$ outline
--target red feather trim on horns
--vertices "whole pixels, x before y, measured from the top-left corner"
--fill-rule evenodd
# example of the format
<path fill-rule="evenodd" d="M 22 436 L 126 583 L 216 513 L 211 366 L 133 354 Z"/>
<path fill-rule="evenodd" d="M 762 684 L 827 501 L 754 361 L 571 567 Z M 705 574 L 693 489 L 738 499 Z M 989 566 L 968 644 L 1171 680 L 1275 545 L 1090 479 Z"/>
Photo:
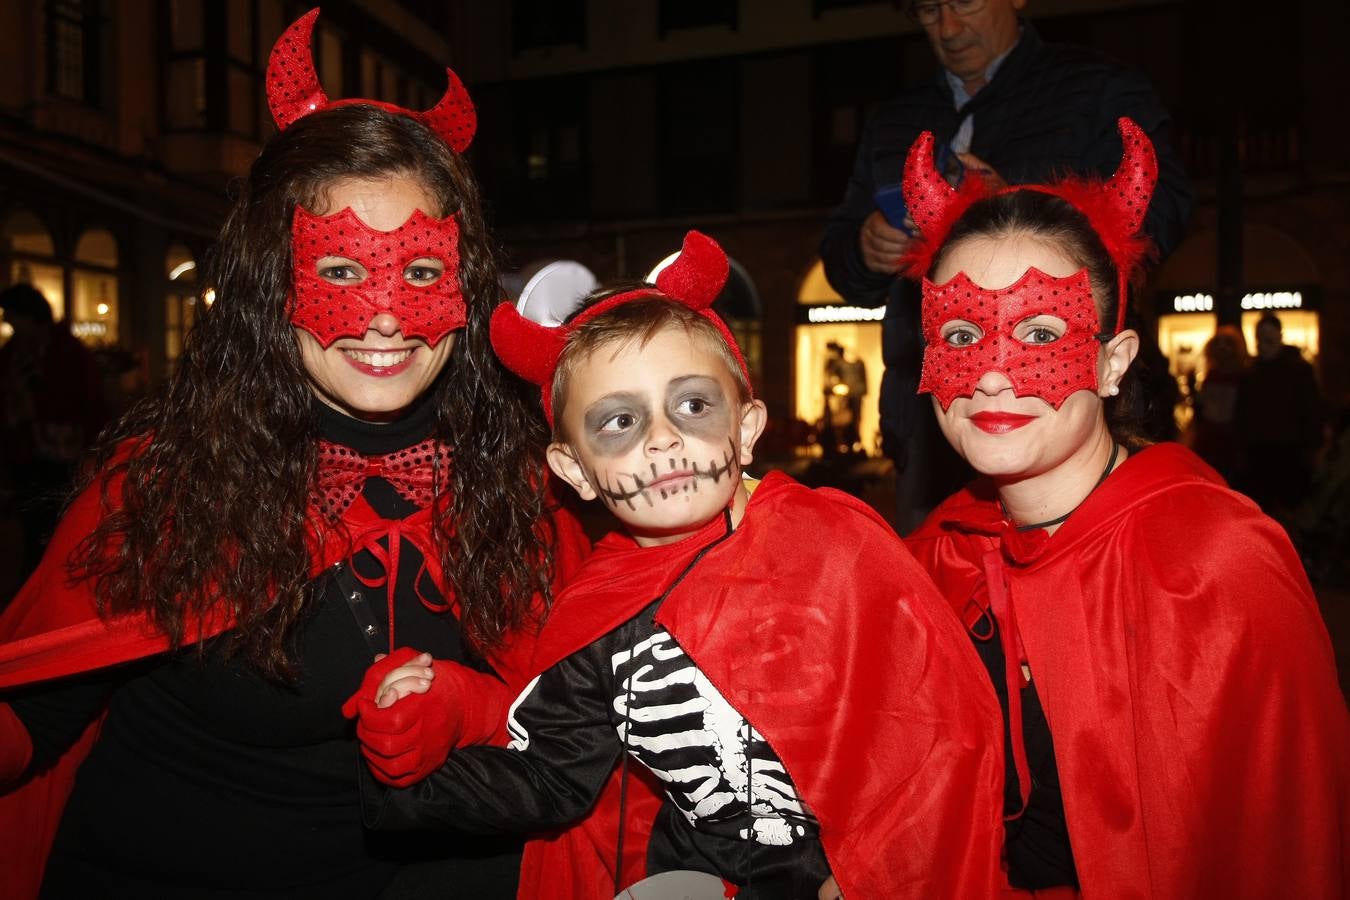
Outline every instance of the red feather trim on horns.
<path fill-rule="evenodd" d="M 992 192 L 976 173 L 969 173 L 958 191 L 951 188 L 934 168 L 932 155 L 933 135 L 927 131 L 915 141 L 906 160 L 903 189 L 909 211 L 920 231 L 901 260 L 902 270 L 913 279 L 926 276 L 955 223 L 979 200 L 1016 191 L 1031 190 L 1060 197 L 1084 215 L 1109 255 L 1118 272 L 1120 302 L 1115 330 L 1123 327 L 1128 283 L 1150 251 L 1151 243 L 1141 230 L 1158 175 L 1156 155 L 1147 134 L 1131 119 L 1123 117 L 1117 120 L 1123 147 L 1122 160 L 1110 180 L 1071 177 L 1047 184 L 1014 185 Z"/>

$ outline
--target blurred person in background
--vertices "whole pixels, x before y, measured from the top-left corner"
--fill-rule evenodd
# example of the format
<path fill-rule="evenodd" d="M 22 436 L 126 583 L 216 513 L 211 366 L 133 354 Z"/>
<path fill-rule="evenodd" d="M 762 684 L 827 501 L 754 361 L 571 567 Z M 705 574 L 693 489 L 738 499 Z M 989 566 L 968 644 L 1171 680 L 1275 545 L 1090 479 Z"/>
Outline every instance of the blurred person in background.
<path fill-rule="evenodd" d="M 1236 401 L 1236 423 L 1243 454 L 1243 465 L 1236 485 L 1276 518 L 1284 518 L 1306 498 L 1324 439 L 1325 410 L 1313 367 L 1303 357 L 1298 347 L 1284 344 L 1282 323 L 1274 313 L 1265 313 L 1256 324 L 1256 354 L 1240 380 Z"/>
<path fill-rule="evenodd" d="M 100 371 L 94 356 L 71 332 L 65 321 L 55 322 L 46 298 L 30 284 L 19 283 L 0 291 L 0 310 L 13 332 L 0 351 L 0 447 L 24 534 L 22 572 L 24 578 L 35 568 L 54 529 L 65 497 L 70 489 L 76 461 L 97 436 L 105 421 L 105 405 Z"/>
<path fill-rule="evenodd" d="M 1239 465 L 1240 449 L 1236 425 L 1237 402 L 1240 383 L 1248 362 L 1246 343 L 1241 331 L 1233 324 L 1219 327 L 1204 346 L 1205 374 L 1192 395 L 1194 414 L 1187 433 L 1187 443 L 1193 451 L 1217 470 L 1228 482 L 1233 483 Z"/>

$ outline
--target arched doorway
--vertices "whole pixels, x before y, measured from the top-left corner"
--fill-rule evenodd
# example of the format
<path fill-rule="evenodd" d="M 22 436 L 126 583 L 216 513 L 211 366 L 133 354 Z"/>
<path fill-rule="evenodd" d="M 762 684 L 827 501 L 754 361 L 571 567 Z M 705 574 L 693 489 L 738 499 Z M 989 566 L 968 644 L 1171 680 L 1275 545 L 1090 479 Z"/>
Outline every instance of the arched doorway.
<path fill-rule="evenodd" d="M 72 333 L 91 346 L 118 344 L 120 309 L 118 290 L 118 272 L 119 256 L 117 243 L 113 235 L 105 229 L 97 228 L 85 231 L 76 243 L 72 281 L 72 300 L 69 310 L 69 317 Z"/>
<path fill-rule="evenodd" d="M 28 209 L 15 209 L 6 216 L 0 228 L 0 249 L 3 253 L 9 284 L 29 283 L 41 292 L 51 306 L 54 320 L 64 319 L 66 310 L 63 268 L 56 258 L 55 248 L 49 229 Z"/>

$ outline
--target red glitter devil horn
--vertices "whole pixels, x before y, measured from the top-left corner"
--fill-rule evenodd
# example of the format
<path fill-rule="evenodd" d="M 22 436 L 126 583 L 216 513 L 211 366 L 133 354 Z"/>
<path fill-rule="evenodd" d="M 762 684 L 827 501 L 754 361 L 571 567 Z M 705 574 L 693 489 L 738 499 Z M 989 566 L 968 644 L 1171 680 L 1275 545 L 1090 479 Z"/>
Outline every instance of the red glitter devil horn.
<path fill-rule="evenodd" d="M 266 91 L 270 111 L 279 130 L 284 130 L 297 119 L 328 104 L 328 99 L 320 83 L 314 67 L 311 51 L 312 30 L 321 9 L 316 7 L 290 25 L 276 42 L 270 55 L 266 77 Z"/>
<path fill-rule="evenodd" d="M 564 328 L 543 326 L 522 316 L 511 302 L 503 302 L 494 311 L 490 324 L 490 340 L 495 353 L 507 368 L 525 380 L 537 385 L 546 386 L 551 380 L 568 333 Z"/>
<path fill-rule="evenodd" d="M 1133 120 L 1122 116 L 1117 122 L 1123 148 L 1122 158 L 1117 170 L 1106 184 L 1105 189 L 1110 200 L 1117 208 L 1131 235 L 1140 231 L 1157 181 L 1158 169 L 1154 147 L 1148 135 Z"/>
<path fill-rule="evenodd" d="M 656 285 L 661 292 L 695 310 L 708 309 L 720 293 L 728 278 L 729 264 L 725 252 L 713 239 L 699 232 L 690 230 L 686 235 L 679 256 L 657 276 Z"/>
<path fill-rule="evenodd" d="M 924 132 L 913 144 L 907 157 L 903 177 L 903 192 L 909 214 L 920 232 L 927 234 L 936 225 L 945 220 L 948 207 L 957 199 L 957 193 L 935 168 L 933 157 L 934 135 L 930 132 Z"/>
<path fill-rule="evenodd" d="M 451 69 L 446 69 L 448 84 L 446 92 L 433 108 L 416 115 L 426 126 L 439 135 L 458 153 L 464 153 L 476 132 L 476 110 L 464 85 Z"/>

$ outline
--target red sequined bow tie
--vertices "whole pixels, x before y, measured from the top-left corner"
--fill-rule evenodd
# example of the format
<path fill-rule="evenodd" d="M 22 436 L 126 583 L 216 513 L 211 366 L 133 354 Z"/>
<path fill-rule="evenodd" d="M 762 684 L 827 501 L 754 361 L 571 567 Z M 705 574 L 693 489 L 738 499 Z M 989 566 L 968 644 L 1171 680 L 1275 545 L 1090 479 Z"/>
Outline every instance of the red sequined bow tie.
<path fill-rule="evenodd" d="M 402 497 L 421 508 L 429 506 L 433 499 L 438 472 L 447 472 L 451 454 L 449 448 L 429 437 L 417 444 L 389 454 L 366 456 L 348 447 L 323 440 L 319 440 L 318 498 L 321 511 L 331 521 L 336 521 L 358 497 L 367 477 L 380 477 L 389 482 Z"/>

